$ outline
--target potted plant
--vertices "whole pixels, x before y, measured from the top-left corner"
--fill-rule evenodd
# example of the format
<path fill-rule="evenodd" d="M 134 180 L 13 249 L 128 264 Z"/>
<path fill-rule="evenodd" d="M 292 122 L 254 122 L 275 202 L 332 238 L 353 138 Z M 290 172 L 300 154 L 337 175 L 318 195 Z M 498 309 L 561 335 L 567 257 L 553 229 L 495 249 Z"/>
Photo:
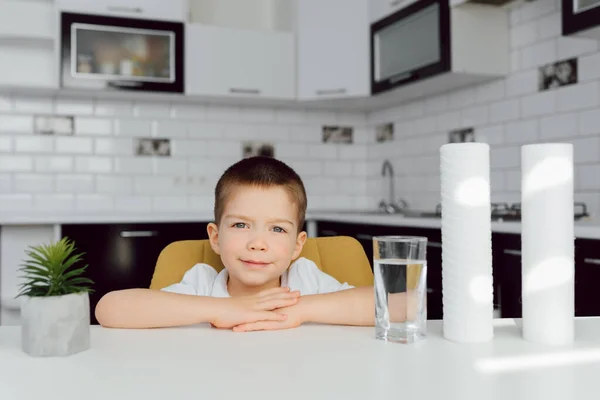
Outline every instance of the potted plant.
<path fill-rule="evenodd" d="M 82 276 L 88 266 L 79 267 L 75 265 L 82 260 L 83 253 L 76 254 L 75 244 L 66 237 L 57 242 L 45 245 L 31 246 L 26 251 L 27 257 L 19 270 L 23 272 L 23 282 L 17 297 L 21 297 L 21 334 L 23 351 L 33 356 L 66 356 L 88 349 L 90 345 L 90 319 L 89 298 L 90 286 L 94 283 L 89 279 Z"/>

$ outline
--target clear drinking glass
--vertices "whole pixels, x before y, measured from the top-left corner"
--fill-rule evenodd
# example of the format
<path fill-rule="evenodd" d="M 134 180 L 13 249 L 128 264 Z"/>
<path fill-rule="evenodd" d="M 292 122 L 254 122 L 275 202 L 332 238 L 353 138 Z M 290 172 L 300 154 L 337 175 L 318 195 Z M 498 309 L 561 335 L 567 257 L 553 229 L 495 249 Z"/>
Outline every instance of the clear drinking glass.
<path fill-rule="evenodd" d="M 375 309 L 376 320 L 375 324 L 376 338 L 392 342 L 411 343 L 425 338 L 427 314 L 426 305 L 426 288 L 427 266 L 426 258 L 427 238 L 423 237 L 397 236 L 378 236 L 373 238 Z"/>

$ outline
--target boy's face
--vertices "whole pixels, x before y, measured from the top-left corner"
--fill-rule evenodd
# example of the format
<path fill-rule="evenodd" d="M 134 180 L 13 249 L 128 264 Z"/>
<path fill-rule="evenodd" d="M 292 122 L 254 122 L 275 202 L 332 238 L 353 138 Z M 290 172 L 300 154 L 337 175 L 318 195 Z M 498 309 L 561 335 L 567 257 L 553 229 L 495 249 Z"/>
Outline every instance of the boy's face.
<path fill-rule="evenodd" d="M 281 187 L 262 188 L 249 186 L 242 186 L 234 191 L 227 201 L 219 226 L 209 224 L 208 231 L 212 248 L 221 258 L 229 273 L 228 289 L 232 295 L 244 293 L 249 294 L 280 285 L 280 277 L 289 266 L 292 260 L 299 256 L 306 238 L 306 232 L 299 232 L 296 204 L 291 202 L 289 194 Z"/>

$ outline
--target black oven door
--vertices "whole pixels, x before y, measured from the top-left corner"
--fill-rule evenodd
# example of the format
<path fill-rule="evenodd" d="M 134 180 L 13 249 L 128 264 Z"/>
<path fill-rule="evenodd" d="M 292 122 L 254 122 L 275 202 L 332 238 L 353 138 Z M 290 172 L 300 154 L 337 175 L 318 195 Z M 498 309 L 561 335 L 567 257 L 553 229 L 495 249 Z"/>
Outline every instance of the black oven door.
<path fill-rule="evenodd" d="M 61 13 L 61 87 L 97 90 L 130 90 L 184 93 L 184 27 L 183 23 L 68 13 Z"/>

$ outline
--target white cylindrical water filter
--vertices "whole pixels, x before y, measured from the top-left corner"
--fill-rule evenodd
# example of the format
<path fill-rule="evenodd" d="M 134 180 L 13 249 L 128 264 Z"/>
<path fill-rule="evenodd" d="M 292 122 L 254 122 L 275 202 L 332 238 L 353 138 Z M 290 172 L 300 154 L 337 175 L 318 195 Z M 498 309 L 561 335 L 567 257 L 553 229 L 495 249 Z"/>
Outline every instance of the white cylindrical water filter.
<path fill-rule="evenodd" d="M 493 339 L 493 296 L 492 265 L 489 145 L 482 143 L 455 143 L 442 146 L 440 150 L 441 193 L 442 205 L 442 279 L 443 301 L 443 332 L 446 339 L 457 342 L 466 343 L 486 342 Z"/>
<path fill-rule="evenodd" d="M 522 302 L 523 336 L 526 340 L 547 344 L 559 345 L 571 343 L 574 339 L 574 225 L 573 148 L 572 144 L 551 143 L 522 146 Z"/>

